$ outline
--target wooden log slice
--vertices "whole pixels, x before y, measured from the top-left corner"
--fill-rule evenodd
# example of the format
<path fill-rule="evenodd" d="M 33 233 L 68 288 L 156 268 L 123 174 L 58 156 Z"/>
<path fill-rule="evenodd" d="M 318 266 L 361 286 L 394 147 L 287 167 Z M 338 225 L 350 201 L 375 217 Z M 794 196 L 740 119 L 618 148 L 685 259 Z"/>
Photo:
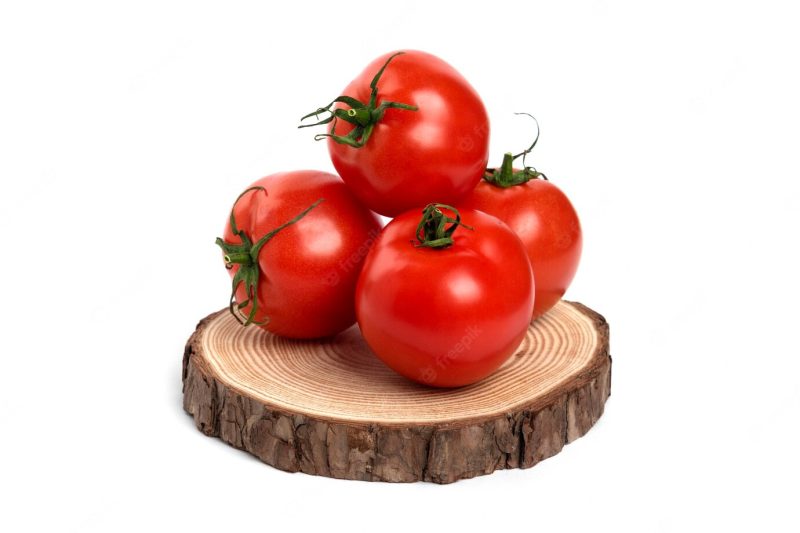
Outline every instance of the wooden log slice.
<path fill-rule="evenodd" d="M 609 329 L 603 317 L 579 303 L 562 302 L 533 324 L 517 352 L 495 373 L 479 383 L 456 389 L 436 389 L 413 383 L 394 373 L 372 354 L 355 327 L 327 341 L 294 341 L 274 336 L 256 327 L 242 328 L 225 309 L 203 319 L 187 343 L 183 363 L 184 406 L 202 432 L 231 444 L 282 470 L 349 479 L 401 482 L 424 481 L 447 483 L 504 468 L 527 468 L 559 452 L 564 445 L 584 435 L 602 414 L 610 389 Z"/>

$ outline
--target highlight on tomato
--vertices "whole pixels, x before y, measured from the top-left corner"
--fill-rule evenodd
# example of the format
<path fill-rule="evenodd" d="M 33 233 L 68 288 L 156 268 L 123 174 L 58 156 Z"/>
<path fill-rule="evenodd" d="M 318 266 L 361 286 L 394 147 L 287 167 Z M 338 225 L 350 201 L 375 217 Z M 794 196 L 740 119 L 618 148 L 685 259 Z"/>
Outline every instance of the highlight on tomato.
<path fill-rule="evenodd" d="M 583 239 L 581 225 L 576 211 L 567 196 L 542 173 L 531 167 L 525 165 L 525 157 L 535 146 L 539 137 L 538 121 L 536 138 L 528 149 L 516 155 L 507 152 L 499 169 L 489 169 L 470 197 L 460 205 L 486 212 L 504 221 L 522 240 L 532 265 L 536 287 L 535 303 L 531 319 L 536 319 L 550 309 L 562 298 L 574 277 L 580 260 Z M 519 157 L 523 157 L 523 169 L 515 169 L 512 164 Z"/>
<path fill-rule="evenodd" d="M 385 216 L 394 216 L 413 208 L 420 208 L 435 201 L 454 205 L 469 195 L 483 175 L 488 159 L 489 135 L 489 119 L 481 98 L 463 76 L 439 57 L 420 51 L 401 51 L 383 55 L 372 62 L 328 105 L 308 114 L 300 120 L 327 115 L 322 120 L 302 127 L 330 124 L 328 132 L 316 135 L 317 140 L 327 139 L 330 157 L 338 173 L 361 201 L 372 210 Z"/>
<path fill-rule="evenodd" d="M 442 204 L 430 204 L 422 210 L 413 210 L 400 215 L 385 227 L 367 257 L 356 289 L 356 315 L 363 337 L 377 356 L 393 370 L 414 381 L 440 387 L 454 387 L 474 383 L 491 374 L 518 348 L 528 329 L 534 301 L 534 283 L 530 263 L 521 241 L 505 224 L 495 217 L 473 209 L 458 209 Z"/>
<path fill-rule="evenodd" d="M 320 171 L 306 170 L 274 174 L 256 181 L 241 194 L 233 206 L 223 237 L 216 240 L 223 252 L 223 258 L 232 278 L 232 290 L 229 307 L 232 314 L 244 325 L 256 324 L 273 333 L 292 338 L 314 338 L 332 336 L 355 323 L 354 294 L 359 273 L 370 246 L 380 231 L 381 226 L 378 217 L 359 203 L 346 186 L 337 176 Z"/>

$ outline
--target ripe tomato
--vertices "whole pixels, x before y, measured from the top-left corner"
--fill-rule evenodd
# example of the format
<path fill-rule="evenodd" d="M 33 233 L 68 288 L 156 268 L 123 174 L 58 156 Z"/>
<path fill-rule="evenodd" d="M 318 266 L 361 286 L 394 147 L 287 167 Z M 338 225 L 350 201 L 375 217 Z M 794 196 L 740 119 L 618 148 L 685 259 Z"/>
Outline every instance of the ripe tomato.
<path fill-rule="evenodd" d="M 382 215 L 395 216 L 411 208 L 420 208 L 433 201 L 453 204 L 463 199 L 472 191 L 484 172 L 488 158 L 489 126 L 488 115 L 478 94 L 454 68 L 437 57 L 419 50 L 383 55 L 375 60 L 344 89 L 345 96 L 305 117 L 315 116 L 326 111 L 333 115 L 317 124 L 334 122 L 328 133 L 316 137 L 327 137 L 330 157 L 338 173 L 364 204 Z"/>
<path fill-rule="evenodd" d="M 534 294 L 533 278 L 529 261 L 519 238 L 499 219 L 472 209 L 460 210 L 461 222 L 455 209 L 432 203 L 424 211 L 424 223 L 420 223 L 420 210 L 412 210 L 397 217 L 386 226 L 369 253 L 358 282 L 356 294 L 356 314 L 363 336 L 376 355 L 394 370 L 412 380 L 440 387 L 453 387 L 473 383 L 492 373 L 517 349 L 529 326 Z M 452 211 L 456 216 L 447 218 L 443 211 Z"/>
<path fill-rule="evenodd" d="M 334 335 L 355 323 L 354 300 L 355 288 L 360 269 L 369 248 L 381 229 L 378 217 L 361 205 L 337 176 L 317 171 L 296 171 L 275 174 L 256 181 L 236 202 L 224 232 L 224 239 L 216 239 L 224 252 L 224 257 L 234 279 L 230 310 L 246 325 L 255 323 L 276 334 L 294 338 L 314 338 Z M 262 248 L 257 242 L 265 238 Z"/>
<path fill-rule="evenodd" d="M 576 211 L 565 194 L 552 183 L 542 178 L 538 172 L 533 172 L 532 179 L 505 187 L 482 180 L 477 186 L 472 196 L 462 203 L 463 206 L 484 211 L 504 221 L 522 240 L 532 265 L 536 287 L 535 303 L 531 319 L 536 319 L 555 305 L 565 293 L 577 270 L 582 248 L 582 231 Z M 508 153 L 507 157 L 509 169 L 511 164 Z M 515 170 L 516 175 L 524 171 Z"/>

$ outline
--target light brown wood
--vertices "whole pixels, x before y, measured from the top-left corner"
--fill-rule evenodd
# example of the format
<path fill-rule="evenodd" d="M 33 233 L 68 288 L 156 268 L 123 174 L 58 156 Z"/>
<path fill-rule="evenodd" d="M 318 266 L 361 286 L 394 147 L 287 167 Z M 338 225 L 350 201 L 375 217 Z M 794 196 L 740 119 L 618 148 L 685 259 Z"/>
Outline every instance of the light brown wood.
<path fill-rule="evenodd" d="M 526 468 L 559 452 L 566 444 L 585 434 L 601 415 L 610 392 L 611 360 L 608 351 L 608 326 L 603 317 L 579 303 L 562 302 L 533 324 L 519 349 L 497 372 L 479 383 L 456 389 L 436 389 L 413 383 L 394 373 L 372 354 L 355 327 L 327 341 L 294 341 L 278 337 L 255 327 L 242 328 L 225 309 L 202 320 L 186 346 L 183 364 L 184 407 L 201 431 L 251 453 L 267 463 L 283 470 L 350 479 L 389 481 L 427 481 L 447 483 L 504 468 Z"/>

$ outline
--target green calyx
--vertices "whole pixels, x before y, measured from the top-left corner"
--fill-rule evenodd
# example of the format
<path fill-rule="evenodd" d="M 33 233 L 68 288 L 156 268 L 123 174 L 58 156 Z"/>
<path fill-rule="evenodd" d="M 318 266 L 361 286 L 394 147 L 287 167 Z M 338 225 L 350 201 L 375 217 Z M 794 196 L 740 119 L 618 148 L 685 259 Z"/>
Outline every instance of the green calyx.
<path fill-rule="evenodd" d="M 532 167 L 525 165 L 525 157 L 532 151 L 538 141 L 539 135 L 539 130 L 538 121 L 531 115 L 527 113 L 514 113 L 517 115 L 525 115 L 531 117 L 536 124 L 537 128 L 536 136 L 530 147 L 518 154 L 514 155 L 509 152 L 504 155 L 502 166 L 498 169 L 487 169 L 484 175 L 484 179 L 493 185 L 500 187 L 505 188 L 526 183 L 532 179 L 542 179 L 547 180 L 546 176 Z M 513 167 L 513 162 L 520 157 L 522 157 L 523 169 L 515 171 Z"/>
<path fill-rule="evenodd" d="M 378 92 L 378 83 L 384 71 L 393 59 L 405 52 L 397 52 L 388 58 L 386 62 L 373 78 L 370 84 L 371 91 L 369 100 L 366 104 L 352 97 L 344 95 L 336 98 L 330 104 L 302 117 L 301 122 L 307 118 L 314 117 L 318 118 L 322 113 L 329 113 L 329 116 L 312 124 L 302 124 L 297 128 L 302 128 L 323 125 L 333 122 L 331 133 L 316 134 L 314 140 L 329 138 L 340 144 L 344 144 L 356 148 L 362 147 L 369 139 L 375 126 L 383 117 L 386 110 L 392 108 L 413 111 L 418 111 L 418 106 L 398 102 L 384 101 L 378 104 L 377 100 Z M 353 129 L 346 135 L 336 135 L 335 130 L 338 119 L 353 124 Z M 332 108 L 337 103 L 348 105 L 350 109 Z"/>
<path fill-rule="evenodd" d="M 452 235 L 459 226 L 469 230 L 475 230 L 471 226 L 464 224 L 461 220 L 459 211 L 453 207 L 445 204 L 431 203 L 424 208 L 422 218 L 417 228 L 416 233 L 417 242 L 414 243 L 416 247 L 425 247 L 437 249 L 444 248 L 453 244 L 453 240 Z M 455 215 L 455 218 L 447 215 L 442 211 L 442 208 L 447 209 Z"/>
<path fill-rule="evenodd" d="M 226 268 L 231 269 L 235 265 L 240 265 L 232 280 L 232 289 L 229 304 L 229 309 L 232 315 L 245 327 L 251 324 L 262 325 L 267 323 L 268 319 L 260 322 L 254 320 L 258 310 L 258 286 L 260 271 L 258 256 L 264 245 L 283 229 L 297 222 L 324 200 L 319 199 L 295 217 L 267 233 L 255 243 L 244 231 L 238 228 L 234 214 L 236 204 L 248 193 L 252 191 L 263 191 L 266 195 L 266 191 L 263 187 L 257 186 L 245 190 L 236 200 L 230 214 L 230 225 L 232 233 L 240 239 L 241 243 L 237 244 L 225 242 L 222 238 L 217 238 L 215 242 L 223 250 Z M 236 304 L 235 299 L 237 290 L 243 283 L 247 295 L 244 300 Z M 248 315 L 244 315 L 242 310 L 252 303 Z"/>

